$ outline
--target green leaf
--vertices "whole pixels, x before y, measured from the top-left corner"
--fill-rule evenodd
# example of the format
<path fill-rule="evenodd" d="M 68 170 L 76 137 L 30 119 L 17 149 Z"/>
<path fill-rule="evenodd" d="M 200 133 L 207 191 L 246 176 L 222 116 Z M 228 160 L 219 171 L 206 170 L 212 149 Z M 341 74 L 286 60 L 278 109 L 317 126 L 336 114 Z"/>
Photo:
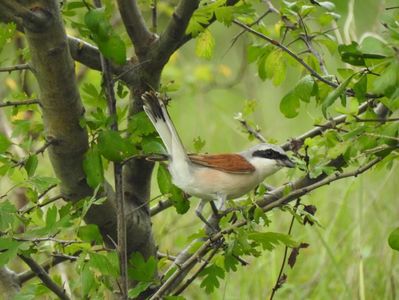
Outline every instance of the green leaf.
<path fill-rule="evenodd" d="M 327 108 L 334 104 L 334 103 L 338 98 L 340 96 L 344 93 L 347 87 L 351 81 L 354 76 L 358 73 L 354 73 L 343 81 L 340 85 L 327 95 L 322 104 L 322 112 L 325 118 L 327 118 Z"/>
<path fill-rule="evenodd" d="M 305 102 L 309 102 L 314 88 L 315 82 L 312 76 L 311 75 L 307 75 L 301 79 L 297 84 L 294 90 L 294 92 L 301 100 Z"/>
<path fill-rule="evenodd" d="M 339 45 L 338 48 L 339 54 L 340 54 L 343 61 L 352 65 L 357 66 L 366 66 L 363 56 L 362 52 L 360 51 L 357 43 L 353 41 L 350 45 Z"/>
<path fill-rule="evenodd" d="M 126 61 L 126 47 L 122 39 L 117 35 L 113 34 L 108 39 L 104 41 L 101 40 L 97 41 L 97 42 L 99 49 L 103 55 L 107 58 L 120 65 L 124 64 Z"/>
<path fill-rule="evenodd" d="M 291 91 L 286 95 L 283 98 L 280 103 L 280 111 L 288 118 L 293 118 L 297 116 L 299 112 L 300 102 L 299 98 L 296 93 L 295 93 Z"/>
<path fill-rule="evenodd" d="M 399 251 L 399 227 L 395 229 L 390 233 L 390 234 L 388 238 L 388 243 L 391 248 L 397 251 Z"/>
<path fill-rule="evenodd" d="M 128 270 L 128 275 L 131 279 L 144 282 L 152 282 L 156 273 L 157 268 L 157 264 L 156 259 L 152 256 L 149 257 L 147 261 L 144 258 L 140 252 L 134 252 L 131 256 L 129 260 L 130 266 Z"/>
<path fill-rule="evenodd" d="M 117 254 L 114 252 L 112 252 L 104 254 L 96 253 L 92 252 L 91 254 L 90 252 L 90 258 L 89 265 L 97 269 L 103 275 L 110 275 L 114 277 L 118 276 L 119 274 L 119 266 L 117 258 Z"/>
<path fill-rule="evenodd" d="M 53 205 L 54 206 L 49 207 L 46 213 L 46 227 L 49 228 L 53 228 L 56 223 L 57 216 L 58 212 L 57 207 Z"/>
<path fill-rule="evenodd" d="M 112 27 L 107 18 L 104 8 L 96 8 L 98 9 L 93 9 L 87 12 L 84 18 L 85 23 L 88 28 L 92 33 L 91 37 L 98 46 L 102 54 L 107 58 L 118 64 L 124 64 L 126 61 L 126 47 L 122 39 L 114 32 Z"/>
<path fill-rule="evenodd" d="M 361 102 L 362 102 L 367 98 L 365 98 L 367 91 L 367 77 L 366 75 L 362 75 L 360 79 L 354 84 L 353 89 L 355 93 L 356 98 Z"/>
<path fill-rule="evenodd" d="M 4 266 L 6 264 L 12 259 L 17 256 L 19 246 L 23 244 L 10 238 L 2 238 L 1 236 L 0 241 L 0 267 Z"/>
<path fill-rule="evenodd" d="M 142 281 L 138 283 L 134 288 L 129 290 L 128 293 L 129 298 L 135 299 L 152 284 L 152 282 L 146 282 Z M 165 296 L 164 299 L 166 299 Z"/>
<path fill-rule="evenodd" d="M 142 149 L 145 154 L 167 154 L 167 153 L 163 145 L 158 139 L 153 138 L 149 139 L 147 138 L 143 140 L 142 145 Z"/>
<path fill-rule="evenodd" d="M 6 231 L 11 228 L 12 228 L 15 223 L 18 219 L 16 217 L 17 208 L 7 200 L 6 201 L 0 202 L 0 231 Z"/>
<path fill-rule="evenodd" d="M 220 267 L 214 264 L 207 267 L 203 270 L 200 272 L 199 276 L 204 277 L 204 278 L 201 283 L 200 287 L 204 288 L 205 290 L 208 294 L 212 293 L 215 289 L 220 287 L 220 279 L 223 279 L 225 276 L 225 271 Z"/>
<path fill-rule="evenodd" d="M 200 136 L 197 137 L 193 139 L 193 145 L 196 153 L 200 152 L 202 150 L 206 143 L 205 139 L 204 141 Z"/>
<path fill-rule="evenodd" d="M 374 82 L 374 91 L 377 93 L 392 94 L 395 89 L 396 88 L 399 77 L 398 72 L 399 67 L 399 63 L 395 61 L 394 60 Z"/>
<path fill-rule="evenodd" d="M 252 232 L 248 234 L 248 238 L 260 244 L 264 250 L 272 251 L 277 245 L 282 244 L 291 247 L 296 247 L 298 243 L 293 240 L 292 239 L 290 235 L 280 233 L 272 232 Z"/>
<path fill-rule="evenodd" d="M 110 130 L 105 130 L 99 133 L 98 140 L 98 147 L 100 154 L 106 158 L 111 161 L 122 161 L 123 159 L 136 153 L 135 147 L 131 144 L 130 144 L 128 140 L 122 138 L 118 132 Z"/>
<path fill-rule="evenodd" d="M 41 193 L 45 191 L 53 185 L 58 184 L 59 182 L 58 178 L 39 176 L 33 176 L 35 177 L 31 177 L 27 182 L 31 184 L 39 193 Z"/>
<path fill-rule="evenodd" d="M 96 9 L 92 9 L 87 12 L 84 18 L 85 23 L 88 28 L 91 32 L 96 33 L 99 31 L 100 24 L 105 18 L 105 12 L 104 8 L 98 8 Z"/>
<path fill-rule="evenodd" d="M 279 85 L 283 82 L 286 76 L 286 64 L 285 60 L 281 59 L 283 58 L 283 54 L 281 50 L 275 50 L 268 55 L 264 65 L 267 78 L 271 78 L 274 85 L 278 86 Z"/>
<path fill-rule="evenodd" d="M 95 145 L 87 151 L 84 156 L 83 165 L 83 169 L 86 175 L 86 180 L 87 182 L 90 187 L 95 188 L 103 182 L 104 178 L 104 174 L 102 162 L 99 150 L 97 145 Z"/>
<path fill-rule="evenodd" d="M 28 176 L 31 177 L 33 176 L 37 168 L 38 164 L 38 160 L 37 155 L 30 155 L 26 161 L 24 165 L 24 167 L 27 172 Z"/>
<path fill-rule="evenodd" d="M 319 4 L 317 5 L 319 5 L 327 10 L 332 11 L 335 9 L 335 4 L 329 1 L 321 1 L 317 3 Z"/>
<path fill-rule="evenodd" d="M 162 194 L 167 195 L 165 194 L 170 194 L 173 204 L 178 214 L 183 214 L 187 212 L 190 206 L 190 202 L 185 198 L 183 191 L 173 184 L 172 181 L 171 176 L 168 171 L 163 165 L 159 165 L 157 176 L 157 180 L 159 188 Z"/>
<path fill-rule="evenodd" d="M 97 244 L 101 244 L 103 241 L 101 234 L 97 225 L 93 224 L 90 224 L 79 227 L 77 236 L 83 241 L 91 243 L 95 242 Z"/>
<path fill-rule="evenodd" d="M 226 25 L 226 26 L 230 26 L 232 23 L 234 16 L 234 7 L 232 6 L 222 6 L 215 9 L 215 16 L 218 21 Z"/>
<path fill-rule="evenodd" d="M 89 267 L 88 264 L 84 264 L 82 268 L 80 274 L 80 279 L 82 286 L 82 292 L 84 296 L 85 296 L 89 295 L 90 291 L 91 291 L 95 284 L 95 280 L 94 273 Z"/>
<path fill-rule="evenodd" d="M 11 145 L 11 143 L 7 137 L 3 134 L 0 133 L 0 153 L 2 153 L 6 152 Z"/>
<path fill-rule="evenodd" d="M 146 136 L 151 134 L 155 132 L 155 129 L 145 112 L 140 112 L 136 114 L 129 120 L 128 127 L 128 131 L 133 134 L 137 136 Z"/>
<path fill-rule="evenodd" d="M 209 59 L 212 57 L 215 45 L 215 41 L 210 31 L 208 30 L 204 30 L 198 37 L 196 40 L 196 45 L 195 52 L 197 56 L 202 58 Z"/>

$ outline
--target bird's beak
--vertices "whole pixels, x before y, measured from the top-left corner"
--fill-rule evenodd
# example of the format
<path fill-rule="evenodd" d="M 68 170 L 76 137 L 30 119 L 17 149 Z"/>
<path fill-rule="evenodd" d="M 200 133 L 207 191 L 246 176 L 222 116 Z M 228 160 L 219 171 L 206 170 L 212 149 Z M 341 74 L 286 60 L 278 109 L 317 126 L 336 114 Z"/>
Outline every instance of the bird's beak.
<path fill-rule="evenodd" d="M 287 159 L 281 160 L 282 165 L 289 168 L 293 168 L 295 167 L 295 163 L 291 160 L 289 158 L 285 158 Z"/>

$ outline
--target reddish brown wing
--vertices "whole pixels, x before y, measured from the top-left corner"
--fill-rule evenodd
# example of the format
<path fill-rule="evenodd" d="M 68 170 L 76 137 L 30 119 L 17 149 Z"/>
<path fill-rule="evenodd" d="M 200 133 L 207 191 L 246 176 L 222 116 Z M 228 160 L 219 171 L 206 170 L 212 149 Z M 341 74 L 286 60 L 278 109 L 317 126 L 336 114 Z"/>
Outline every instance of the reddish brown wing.
<path fill-rule="evenodd" d="M 255 170 L 254 166 L 250 163 L 243 157 L 237 154 L 225 154 L 207 155 L 203 155 L 189 154 L 189 157 L 192 162 L 199 165 L 211 168 L 230 173 L 246 174 L 254 172 Z"/>

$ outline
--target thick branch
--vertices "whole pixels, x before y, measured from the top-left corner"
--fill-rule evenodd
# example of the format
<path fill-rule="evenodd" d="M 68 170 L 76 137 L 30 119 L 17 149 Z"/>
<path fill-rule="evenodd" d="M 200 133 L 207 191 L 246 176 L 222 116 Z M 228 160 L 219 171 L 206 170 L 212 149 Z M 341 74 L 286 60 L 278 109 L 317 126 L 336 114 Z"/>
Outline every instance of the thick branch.
<path fill-rule="evenodd" d="M 169 58 L 178 47 L 179 44 L 184 35 L 189 22 L 194 12 L 198 7 L 200 0 L 180 0 L 180 1 L 173 14 L 165 30 L 162 34 L 159 41 L 159 46 L 157 50 L 156 56 L 155 60 L 163 66 L 167 62 Z"/>
<path fill-rule="evenodd" d="M 143 18 L 140 10 L 135 0 L 117 0 L 118 6 L 124 25 L 131 40 L 135 48 L 136 56 L 141 57 L 148 52 L 149 47 L 155 38 L 154 34 L 151 33 L 147 27 Z"/>
<path fill-rule="evenodd" d="M 43 284 L 56 294 L 60 299 L 65 300 L 70 300 L 70 299 L 65 292 L 65 290 L 57 285 L 50 277 L 46 271 L 37 263 L 31 258 L 23 255 L 19 255 L 19 256 L 30 268 L 37 276 L 43 283 Z"/>

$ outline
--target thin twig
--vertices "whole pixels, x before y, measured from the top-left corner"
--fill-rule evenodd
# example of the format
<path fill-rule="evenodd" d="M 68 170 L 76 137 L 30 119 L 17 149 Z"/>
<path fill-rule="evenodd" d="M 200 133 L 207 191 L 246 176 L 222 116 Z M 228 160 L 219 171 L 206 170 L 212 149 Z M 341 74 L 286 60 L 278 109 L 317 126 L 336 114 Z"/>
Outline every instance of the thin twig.
<path fill-rule="evenodd" d="M 318 73 L 300 57 L 285 46 L 277 41 L 257 31 L 245 24 L 237 20 L 233 20 L 233 23 L 245 29 L 249 32 L 267 41 L 273 45 L 279 48 L 295 59 L 298 62 L 314 77 L 320 81 L 334 88 L 338 87 L 339 85 L 338 83 L 330 81 L 325 78 Z M 383 97 L 381 95 L 367 94 L 366 97 L 372 99 L 379 98 Z M 344 92 L 349 96 L 355 96 L 354 90 L 348 89 Z"/>
<path fill-rule="evenodd" d="M 24 261 L 37 276 L 43 283 L 43 284 L 58 296 L 61 300 L 70 300 L 69 296 L 68 296 L 63 288 L 59 286 L 51 279 L 49 275 L 36 261 L 29 257 L 24 255 L 19 254 L 18 256 Z"/>
<path fill-rule="evenodd" d="M 40 101 L 37 99 L 27 99 L 29 100 L 17 101 L 6 101 L 2 103 L 0 103 L 0 108 L 2 107 L 17 106 L 26 105 L 39 104 L 40 106 Z"/>
<path fill-rule="evenodd" d="M 120 265 L 120 276 L 122 300 L 128 299 L 128 287 L 127 264 L 127 241 L 125 207 L 123 189 L 122 164 L 118 162 L 113 162 L 115 186 L 115 199 L 117 211 L 117 247 Z M 147 41 L 148 35 L 149 33 L 145 25 L 140 12 L 135 1 L 130 1 L 118 0 L 118 5 L 125 25 L 132 40 L 137 47 L 136 51 L 140 51 Z M 100 55 L 103 82 L 103 86 L 107 99 L 108 113 L 112 121 L 110 126 L 112 131 L 118 131 L 116 100 L 114 89 L 114 82 L 112 78 L 112 74 L 109 61 L 102 55 Z M 100 8 L 102 5 L 100 0 L 94 0 L 96 7 Z M 120 10 L 125 6 L 133 11 L 128 12 L 124 12 Z M 139 19 L 133 19 L 135 24 L 131 25 L 132 19 L 125 19 L 129 17 L 135 17 Z M 133 28 L 133 25 L 139 26 L 139 28 Z"/>
<path fill-rule="evenodd" d="M 240 124 L 244 127 L 249 134 L 253 136 L 261 142 L 264 143 L 266 143 L 266 140 L 259 131 L 255 129 L 247 123 L 247 121 L 243 119 L 239 119 Z"/>
<path fill-rule="evenodd" d="M 47 201 L 40 203 L 37 204 L 31 207 L 24 209 L 20 211 L 21 214 L 25 214 L 30 212 L 34 209 L 36 208 L 40 208 L 52 203 L 58 200 L 63 199 L 64 199 L 64 196 L 62 195 L 58 195 L 53 197 L 52 197 L 47 200 Z"/>
<path fill-rule="evenodd" d="M 213 257 L 214 257 L 221 246 L 221 243 L 220 245 L 219 245 L 212 250 L 207 259 L 204 260 L 202 264 L 198 269 L 190 278 L 186 280 L 186 282 L 182 285 L 175 291 L 173 295 L 176 296 L 177 296 L 183 292 L 199 275 L 205 268 L 210 262 Z"/>
<path fill-rule="evenodd" d="M 157 2 L 159 1 L 155 0 L 152 0 L 151 6 L 152 24 L 152 31 L 155 33 L 157 33 Z"/>
<path fill-rule="evenodd" d="M 276 292 L 281 286 L 281 280 L 286 262 L 288 251 L 288 247 L 286 244 L 284 251 L 284 253 L 280 269 L 274 287 L 272 288 L 272 292 L 269 300 L 272 300 Z M 292 215 L 291 221 L 290 224 L 287 235 L 291 235 L 291 234 L 295 219 L 295 215 Z M 295 209 L 297 209 L 300 203 L 300 200 L 298 199 L 295 205 Z"/>
<path fill-rule="evenodd" d="M 13 71 L 28 70 L 32 69 L 31 68 L 29 64 L 20 64 L 16 65 L 7 67 L 0 67 L 0 72 L 9 72 L 9 73 Z"/>

